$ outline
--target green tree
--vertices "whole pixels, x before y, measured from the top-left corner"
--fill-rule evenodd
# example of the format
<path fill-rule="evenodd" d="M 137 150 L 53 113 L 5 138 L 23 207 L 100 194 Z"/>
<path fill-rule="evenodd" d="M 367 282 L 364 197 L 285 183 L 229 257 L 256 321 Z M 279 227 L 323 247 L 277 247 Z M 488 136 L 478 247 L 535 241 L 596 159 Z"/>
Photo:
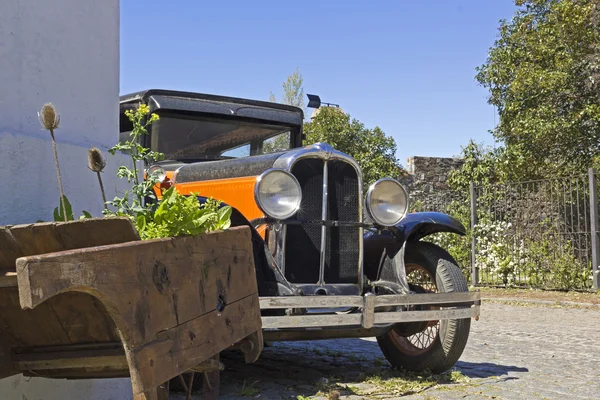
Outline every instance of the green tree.
<path fill-rule="evenodd" d="M 450 172 L 448 178 L 448 184 L 453 190 L 464 193 L 468 193 L 470 188 L 470 183 L 474 182 L 476 186 L 481 186 L 488 187 L 491 185 L 502 181 L 504 177 L 502 169 L 498 167 L 503 157 L 503 149 L 499 148 L 493 149 L 482 145 L 470 140 L 468 144 L 462 148 L 461 159 L 463 163 L 460 168 Z"/>
<path fill-rule="evenodd" d="M 600 153 L 600 93 L 598 89 L 600 64 L 600 25 L 600 0 L 517 0 L 516 5 L 520 7 L 510 21 L 502 20 L 499 29 L 499 37 L 489 52 L 487 62 L 477 69 L 476 80 L 490 91 L 489 103 L 497 107 L 500 119 L 493 133 L 496 138 L 504 144 L 503 159 L 497 164 L 506 172 L 509 179 L 534 179 L 582 172 L 591 165 Z"/>
<path fill-rule="evenodd" d="M 395 156 L 397 146 L 394 139 L 388 136 L 378 127 L 370 129 L 358 120 L 353 119 L 339 108 L 322 107 L 312 121 L 304 124 L 304 131 L 306 135 L 306 144 L 311 144 L 319 142 L 324 142 L 332 145 L 335 149 L 354 157 L 362 169 L 365 187 L 383 177 L 399 178 L 403 170 Z"/>
<path fill-rule="evenodd" d="M 300 107 L 306 115 L 306 108 L 304 100 L 303 78 L 298 68 L 296 71 L 289 75 L 286 80 L 282 83 L 283 93 L 283 97 L 281 103 L 298 107 Z M 289 149 L 291 138 L 289 134 L 281 134 L 270 139 L 263 144 L 263 153 L 270 153 Z M 279 102 L 273 92 L 270 92 L 269 101 L 274 102 Z"/>
<path fill-rule="evenodd" d="M 296 71 L 289 75 L 286 80 L 282 84 L 283 92 L 283 96 L 281 103 L 299 107 L 306 113 L 305 96 L 303 86 L 303 78 L 298 68 Z M 270 94 L 270 101 L 274 102 L 278 102 L 275 95 L 272 91 Z"/>

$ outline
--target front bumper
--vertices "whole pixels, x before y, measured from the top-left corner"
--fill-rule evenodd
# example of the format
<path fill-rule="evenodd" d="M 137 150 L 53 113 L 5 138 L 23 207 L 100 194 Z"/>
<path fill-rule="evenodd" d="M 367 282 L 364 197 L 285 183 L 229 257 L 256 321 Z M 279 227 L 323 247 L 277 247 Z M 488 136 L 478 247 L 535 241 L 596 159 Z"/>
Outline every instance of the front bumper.
<path fill-rule="evenodd" d="M 347 313 L 328 313 L 301 315 L 271 316 L 262 316 L 262 329 L 308 328 L 331 327 L 352 327 L 369 329 L 378 326 L 399 323 L 470 318 L 478 318 L 480 314 L 481 295 L 479 291 L 467 292 L 435 293 L 395 295 L 376 295 L 369 293 L 363 296 L 300 296 L 266 297 L 260 298 L 260 310 L 275 309 L 312 309 L 355 308 L 357 312 Z M 402 307 L 406 310 L 396 311 L 377 311 L 383 307 Z M 416 306 L 423 306 L 440 309 L 414 310 Z"/>

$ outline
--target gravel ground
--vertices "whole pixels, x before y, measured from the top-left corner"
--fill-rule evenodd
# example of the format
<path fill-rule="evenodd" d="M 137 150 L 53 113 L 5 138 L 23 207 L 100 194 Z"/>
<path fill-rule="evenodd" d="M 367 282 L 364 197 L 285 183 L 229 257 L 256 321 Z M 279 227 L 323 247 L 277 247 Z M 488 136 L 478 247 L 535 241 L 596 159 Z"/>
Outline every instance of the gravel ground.
<path fill-rule="evenodd" d="M 221 375 L 221 399 L 238 400 L 251 398 L 268 399 L 336 399 L 338 395 L 340 399 L 489 399 L 600 399 L 600 309 L 596 307 L 584 308 L 512 304 L 485 302 L 482 306 L 481 319 L 473 322 L 467 347 L 452 373 L 441 376 L 413 377 L 393 371 L 383 357 L 374 339 L 345 339 L 325 341 L 276 343 L 265 349 L 257 363 L 246 365 L 236 352 L 222 356 L 227 368 Z M 175 396 L 179 400 L 185 397 Z"/>

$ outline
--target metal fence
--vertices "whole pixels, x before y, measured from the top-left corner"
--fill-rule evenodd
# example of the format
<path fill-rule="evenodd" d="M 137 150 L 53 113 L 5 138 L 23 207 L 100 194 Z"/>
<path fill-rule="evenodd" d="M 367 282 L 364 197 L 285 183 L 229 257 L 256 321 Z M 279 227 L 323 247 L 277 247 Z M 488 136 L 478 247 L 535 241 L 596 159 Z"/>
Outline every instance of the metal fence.
<path fill-rule="evenodd" d="M 417 209 L 444 212 L 459 218 L 469 229 L 468 242 L 442 242 L 461 264 L 469 275 L 470 284 L 507 287 L 526 287 L 573 290 L 599 290 L 598 201 L 597 174 L 591 170 L 585 175 L 535 181 L 510 183 L 486 187 L 472 185 L 469 193 L 439 191 L 431 193 L 419 193 L 416 199 Z"/>

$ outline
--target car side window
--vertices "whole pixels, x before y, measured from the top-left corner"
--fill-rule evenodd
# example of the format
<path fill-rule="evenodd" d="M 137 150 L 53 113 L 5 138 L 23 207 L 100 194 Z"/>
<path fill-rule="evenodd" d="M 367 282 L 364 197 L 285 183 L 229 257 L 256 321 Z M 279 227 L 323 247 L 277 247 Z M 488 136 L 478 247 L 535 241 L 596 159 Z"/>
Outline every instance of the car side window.
<path fill-rule="evenodd" d="M 291 134 L 289 131 L 278 135 L 265 140 L 262 147 L 263 149 L 263 153 L 271 153 L 290 149 L 290 144 Z"/>
<path fill-rule="evenodd" d="M 250 156 L 250 152 L 251 148 L 250 144 L 246 144 L 232 149 L 230 149 L 222 153 L 221 155 L 225 157 L 236 157 L 234 158 L 245 157 Z"/>

